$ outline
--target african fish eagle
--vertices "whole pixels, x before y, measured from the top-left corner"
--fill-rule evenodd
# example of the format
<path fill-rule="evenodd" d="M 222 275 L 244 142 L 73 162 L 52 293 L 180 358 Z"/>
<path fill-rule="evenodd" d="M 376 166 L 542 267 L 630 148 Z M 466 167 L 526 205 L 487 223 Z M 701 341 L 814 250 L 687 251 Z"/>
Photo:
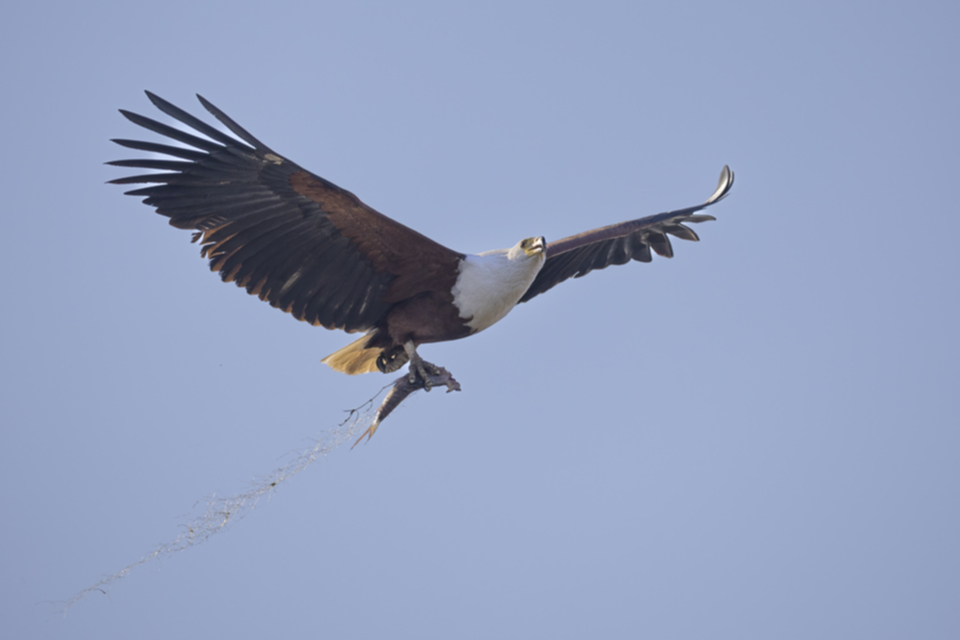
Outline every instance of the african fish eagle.
<path fill-rule="evenodd" d="M 566 279 L 634 260 L 649 263 L 652 251 L 668 258 L 674 254 L 667 234 L 686 240 L 698 241 L 696 233 L 684 224 L 716 219 L 698 212 L 725 198 L 733 185 L 734 173 L 724 166 L 715 192 L 703 204 L 595 229 L 549 243 L 541 236 L 523 239 L 512 248 L 470 255 L 451 250 L 370 208 L 351 193 L 306 170 L 267 147 L 199 94 L 201 104 L 237 137 L 232 137 L 147 91 L 148 98 L 161 111 L 203 135 L 206 139 L 122 109 L 121 113 L 132 122 L 191 148 L 119 138 L 113 141 L 124 147 L 175 158 L 116 160 L 111 165 L 160 171 L 115 179 L 116 184 L 150 183 L 126 194 L 140 196 L 174 227 L 193 230 L 212 271 L 298 319 L 331 329 L 365 333 L 361 338 L 323 359 L 333 369 L 349 374 L 395 371 L 409 361 L 411 381 L 416 377 L 427 384 L 437 368 L 418 357 L 418 345 L 453 340 L 475 334 L 501 320 L 517 303 L 526 302 Z"/>

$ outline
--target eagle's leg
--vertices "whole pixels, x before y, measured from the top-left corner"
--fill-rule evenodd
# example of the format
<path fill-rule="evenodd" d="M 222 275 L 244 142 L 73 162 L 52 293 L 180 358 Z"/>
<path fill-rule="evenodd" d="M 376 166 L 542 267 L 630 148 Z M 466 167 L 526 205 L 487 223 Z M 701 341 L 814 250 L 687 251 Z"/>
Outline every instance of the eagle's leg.
<path fill-rule="evenodd" d="M 435 365 L 424 360 L 418 355 L 413 341 L 408 341 L 404 344 L 404 348 L 409 358 L 409 370 L 408 379 L 411 384 L 416 384 L 421 381 L 424 389 L 428 391 L 432 388 L 435 378 L 441 375 L 441 369 Z"/>

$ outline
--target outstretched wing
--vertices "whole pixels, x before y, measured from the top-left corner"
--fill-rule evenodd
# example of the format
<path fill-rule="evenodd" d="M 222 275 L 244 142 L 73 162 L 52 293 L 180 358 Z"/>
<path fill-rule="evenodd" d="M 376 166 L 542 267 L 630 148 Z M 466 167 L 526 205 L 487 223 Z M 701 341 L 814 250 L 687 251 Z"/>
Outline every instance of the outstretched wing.
<path fill-rule="evenodd" d="M 672 257 L 673 251 L 668 234 L 686 240 L 699 241 L 697 234 L 683 223 L 696 223 L 716 219 L 708 214 L 695 214 L 727 196 L 734 182 L 734 173 L 726 165 L 721 172 L 717 188 L 707 201 L 702 204 L 684 209 L 659 214 L 596 229 L 565 238 L 547 245 L 547 259 L 537 277 L 519 302 L 525 302 L 571 277 L 580 277 L 596 269 L 602 269 L 612 265 L 621 265 L 633 260 L 649 263 L 652 259 L 651 250 L 661 256 Z"/>
<path fill-rule="evenodd" d="M 371 209 L 351 193 L 307 171 L 268 148 L 204 98 L 198 96 L 203 106 L 240 139 L 230 136 L 147 91 L 148 97 L 159 110 L 207 137 L 203 138 L 121 109 L 122 114 L 136 124 L 191 147 L 187 148 L 121 138 L 113 141 L 127 148 L 169 156 L 176 159 L 142 159 L 113 161 L 110 165 L 151 169 L 160 172 L 115 179 L 116 184 L 147 183 L 154 185 L 130 191 L 126 194 L 145 197 L 144 201 L 178 228 L 198 230 L 193 239 L 202 242 L 201 254 L 210 259 L 210 268 L 268 303 L 312 324 L 349 331 L 369 330 L 382 318 L 393 303 L 429 289 L 432 274 L 455 273 L 461 255 Z"/>

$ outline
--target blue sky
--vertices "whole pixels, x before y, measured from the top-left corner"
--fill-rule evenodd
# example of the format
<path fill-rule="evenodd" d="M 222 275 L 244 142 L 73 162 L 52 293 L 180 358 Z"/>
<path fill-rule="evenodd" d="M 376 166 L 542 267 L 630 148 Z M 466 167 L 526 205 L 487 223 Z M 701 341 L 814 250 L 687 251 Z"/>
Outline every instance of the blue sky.
<path fill-rule="evenodd" d="M 959 8 L 949 3 L 482 3 L 172 3 L 100 2 L 18 6 L 0 26 L 4 84 L 0 259 L 9 281 L 2 314 L 2 395 L 0 623 L 15 638 L 142 638 L 303 635 L 342 638 L 831 638 L 958 637 L 960 589 L 960 369 L 958 285 Z M 614 268 L 557 286 L 475 338 L 423 348 L 425 358 L 449 368 L 464 387 L 460 394 L 421 393 L 406 401 L 366 446 L 337 449 L 285 484 L 234 527 L 208 542 L 136 568 L 104 594 L 92 593 L 61 615 L 62 602 L 176 537 L 198 499 L 247 491 L 393 378 L 335 374 L 319 360 L 353 338 L 299 323 L 211 275 L 188 236 L 106 181 L 126 173 L 102 163 L 133 155 L 108 140 L 144 136 L 116 108 L 162 118 L 141 92 L 146 88 L 200 116 L 199 92 L 275 150 L 353 192 L 372 206 L 456 250 L 479 253 L 536 234 L 555 239 L 601 225 L 698 203 L 708 196 L 724 163 L 736 170 L 737 184 L 694 243 L 675 241 L 675 258 Z"/>

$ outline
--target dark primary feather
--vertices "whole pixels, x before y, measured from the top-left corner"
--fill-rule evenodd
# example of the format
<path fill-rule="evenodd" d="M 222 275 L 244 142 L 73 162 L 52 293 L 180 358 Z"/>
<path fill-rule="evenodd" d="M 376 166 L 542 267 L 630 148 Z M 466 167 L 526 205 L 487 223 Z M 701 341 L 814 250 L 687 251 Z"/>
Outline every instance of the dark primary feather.
<path fill-rule="evenodd" d="M 240 140 L 226 134 L 151 93 L 146 94 L 159 110 L 201 134 L 204 138 L 125 110 L 120 112 L 135 124 L 193 148 L 189 149 L 150 142 L 121 139 L 113 141 L 126 148 L 165 155 L 179 160 L 144 159 L 122 160 L 109 163 L 116 166 L 149 169 L 158 172 L 119 178 L 113 184 L 151 184 L 126 193 L 142 197 L 175 227 L 197 230 L 203 254 L 224 281 L 231 281 L 299 319 L 326 327 L 352 331 L 369 330 L 382 320 L 394 301 L 386 299 L 400 281 L 403 291 L 418 290 L 417 259 L 427 268 L 454 265 L 460 256 L 366 206 L 352 194 L 311 173 L 274 152 L 199 95 L 200 102 Z"/>
<path fill-rule="evenodd" d="M 696 213 L 723 199 L 729 193 L 734 181 L 734 173 L 726 165 L 721 172 L 717 188 L 707 201 L 702 204 L 684 209 L 655 215 L 596 229 L 548 243 L 546 262 L 537 277 L 519 302 L 525 302 L 572 277 L 581 277 L 591 271 L 613 265 L 621 265 L 633 260 L 649 263 L 652 259 L 651 250 L 661 256 L 673 257 L 673 250 L 668 235 L 691 241 L 700 240 L 695 232 L 684 224 L 714 220 L 713 216 Z"/>

